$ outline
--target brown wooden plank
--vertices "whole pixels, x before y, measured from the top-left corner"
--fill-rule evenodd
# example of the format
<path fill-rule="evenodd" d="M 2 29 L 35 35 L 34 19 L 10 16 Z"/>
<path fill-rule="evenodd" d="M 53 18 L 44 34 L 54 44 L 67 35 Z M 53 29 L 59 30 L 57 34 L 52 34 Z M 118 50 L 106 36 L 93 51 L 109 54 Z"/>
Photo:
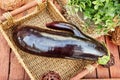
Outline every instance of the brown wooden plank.
<path fill-rule="evenodd" d="M 24 80 L 30 80 L 30 78 L 26 72 L 25 72 L 24 76 Z"/>
<path fill-rule="evenodd" d="M 119 71 L 120 67 L 120 61 L 119 57 L 118 46 L 114 45 L 110 40 L 109 37 L 106 37 L 106 41 L 108 48 L 111 52 L 113 55 L 115 59 L 115 65 L 110 67 L 110 73 L 112 78 L 120 78 L 120 69 Z"/>
<path fill-rule="evenodd" d="M 109 69 L 107 68 L 101 67 L 103 66 L 98 66 L 97 69 L 97 77 L 100 78 L 109 78 L 110 77 L 109 74 Z M 104 42 L 105 44 L 105 41 L 104 36 L 102 36 L 97 39 L 101 42 Z"/>
<path fill-rule="evenodd" d="M 91 73 L 90 73 L 84 77 L 84 79 L 88 79 L 91 78 L 95 79 L 97 77 L 96 70 L 94 71 Z"/>
<path fill-rule="evenodd" d="M 119 57 L 120 60 L 120 44 L 118 47 Z"/>
<path fill-rule="evenodd" d="M 7 80 L 9 71 L 9 54 L 10 56 L 9 52 L 10 54 L 10 49 L 6 41 L 2 35 L 0 31 L 0 42 L 1 40 L 0 47 L 0 80 Z M 4 11 L 0 9 L 0 14 L 1 16 Z"/>
<path fill-rule="evenodd" d="M 97 74 L 99 75 L 97 75 L 99 79 L 102 78 L 109 78 L 110 77 L 109 74 L 109 69 L 107 68 L 101 67 L 103 66 L 98 66 L 97 69 Z"/>
<path fill-rule="evenodd" d="M 7 80 L 9 71 L 9 54 L 10 56 L 9 52 L 10 54 L 10 49 L 6 41 L 1 34 L 0 32 L 0 42 L 1 40 L 0 47 L 0 80 Z"/>
<path fill-rule="evenodd" d="M 24 70 L 18 61 L 14 53 L 12 51 L 11 56 L 11 62 L 10 73 L 9 80 L 24 80 Z"/>

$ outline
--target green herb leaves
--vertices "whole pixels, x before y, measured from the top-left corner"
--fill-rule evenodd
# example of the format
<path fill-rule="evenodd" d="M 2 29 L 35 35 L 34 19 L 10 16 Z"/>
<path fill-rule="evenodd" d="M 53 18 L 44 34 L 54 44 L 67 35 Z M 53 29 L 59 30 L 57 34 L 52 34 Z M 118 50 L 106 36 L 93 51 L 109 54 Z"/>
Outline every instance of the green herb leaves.
<path fill-rule="evenodd" d="M 97 32 L 98 30 L 99 32 L 101 27 L 105 32 L 106 33 L 115 27 L 117 24 L 116 25 L 113 21 L 114 17 L 120 14 L 120 1 L 118 0 L 69 0 L 69 6 L 75 7 L 74 8 L 76 12 L 80 11 L 84 14 L 84 18 L 85 20 L 87 19 L 91 19 L 89 20 L 93 21 L 96 26 L 95 30 L 96 28 Z"/>

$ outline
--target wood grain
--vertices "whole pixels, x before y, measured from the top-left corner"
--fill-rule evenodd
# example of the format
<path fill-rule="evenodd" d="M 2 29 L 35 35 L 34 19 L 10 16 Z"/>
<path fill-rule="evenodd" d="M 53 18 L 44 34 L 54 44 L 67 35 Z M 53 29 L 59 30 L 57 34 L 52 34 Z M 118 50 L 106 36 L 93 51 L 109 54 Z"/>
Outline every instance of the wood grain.
<path fill-rule="evenodd" d="M 9 75 L 8 76 L 9 70 L 9 62 L 10 56 L 9 58 L 10 54 L 10 49 L 6 41 L 2 35 L 0 31 L 0 43 L 1 41 L 0 46 L 0 80 L 7 80 Z M 4 11 L 0 9 L 0 14 L 1 16 L 3 12 L 4 14 Z"/>
<path fill-rule="evenodd" d="M 106 41 L 108 48 L 113 55 L 115 60 L 115 65 L 111 67 L 110 68 L 110 73 L 112 78 L 120 78 L 120 74 L 119 76 L 120 72 L 120 61 L 119 57 L 118 46 L 115 45 L 111 42 L 109 37 L 106 37 Z"/>
<path fill-rule="evenodd" d="M 119 60 L 120 58 L 120 46 L 119 44 L 118 49 L 119 55 L 118 53 L 119 56 Z"/>
<path fill-rule="evenodd" d="M 0 34 L 0 43 L 1 41 L 0 46 L 0 80 L 7 80 L 9 71 L 9 60 L 10 56 L 9 58 L 10 54 L 10 49 L 6 41 L 3 37 L 1 33 Z"/>
<path fill-rule="evenodd" d="M 11 63 L 10 67 L 11 65 L 10 70 L 9 80 L 24 80 L 24 69 L 22 68 L 15 55 L 12 51 L 11 54 Z"/>
<path fill-rule="evenodd" d="M 22 80 L 31 80 L 27 73 L 25 71 L 24 73 L 24 79 Z"/>

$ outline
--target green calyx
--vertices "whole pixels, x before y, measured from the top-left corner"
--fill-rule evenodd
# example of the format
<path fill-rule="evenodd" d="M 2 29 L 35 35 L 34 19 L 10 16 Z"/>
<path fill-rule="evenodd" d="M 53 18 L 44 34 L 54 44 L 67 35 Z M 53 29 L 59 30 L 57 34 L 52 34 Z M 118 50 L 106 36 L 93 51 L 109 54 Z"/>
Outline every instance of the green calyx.
<path fill-rule="evenodd" d="M 98 64 L 102 65 L 106 65 L 110 59 L 110 58 L 109 54 L 107 57 L 106 55 L 98 59 Z"/>
<path fill-rule="evenodd" d="M 106 65 L 110 59 L 110 52 L 107 48 L 108 55 L 104 55 L 103 57 L 98 58 L 98 64 L 102 65 Z M 106 44 L 105 43 L 101 43 L 105 46 L 106 48 Z"/>

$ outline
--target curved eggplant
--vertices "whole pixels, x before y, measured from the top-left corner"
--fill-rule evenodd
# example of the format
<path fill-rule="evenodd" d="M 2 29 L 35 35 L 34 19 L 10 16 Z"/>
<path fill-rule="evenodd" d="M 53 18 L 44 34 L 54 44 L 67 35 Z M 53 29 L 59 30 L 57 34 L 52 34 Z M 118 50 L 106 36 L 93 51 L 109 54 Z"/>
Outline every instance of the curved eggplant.
<path fill-rule="evenodd" d="M 88 39 L 79 37 L 77 36 L 66 34 L 54 31 L 52 31 L 44 29 L 39 28 L 35 28 L 35 26 L 29 26 L 25 25 L 19 28 L 15 29 L 13 32 L 13 39 L 16 45 L 22 50 L 28 52 L 32 54 L 34 54 L 47 57 L 64 58 L 68 58 L 81 59 L 98 60 L 98 58 L 102 57 L 108 53 L 106 47 L 102 45 L 103 44 L 97 42 L 97 43 Z"/>
<path fill-rule="evenodd" d="M 46 27 L 57 30 L 61 30 L 68 31 L 74 34 L 74 36 L 77 36 L 85 38 L 85 36 L 83 36 L 83 35 L 79 29 L 73 24 L 61 21 L 53 21 L 55 22 L 48 23 L 47 22 Z"/>
<path fill-rule="evenodd" d="M 74 34 L 74 36 L 78 36 L 79 37 L 88 39 L 92 41 L 96 41 L 96 40 L 83 33 L 77 26 L 71 23 L 60 21 L 53 21 L 55 22 L 48 23 L 47 22 L 46 27 L 57 30 L 61 30 L 68 31 Z"/>

